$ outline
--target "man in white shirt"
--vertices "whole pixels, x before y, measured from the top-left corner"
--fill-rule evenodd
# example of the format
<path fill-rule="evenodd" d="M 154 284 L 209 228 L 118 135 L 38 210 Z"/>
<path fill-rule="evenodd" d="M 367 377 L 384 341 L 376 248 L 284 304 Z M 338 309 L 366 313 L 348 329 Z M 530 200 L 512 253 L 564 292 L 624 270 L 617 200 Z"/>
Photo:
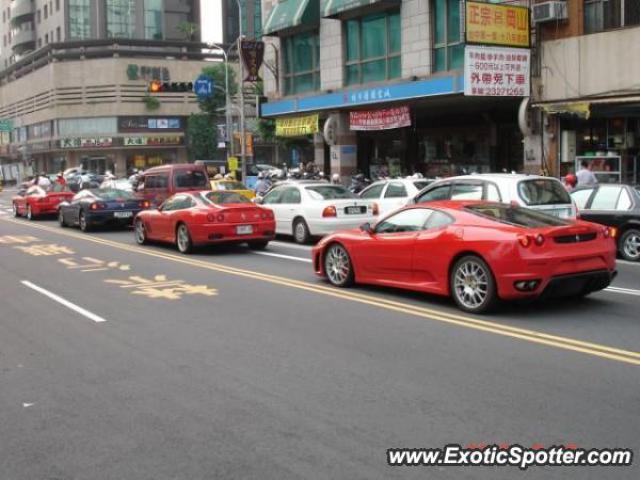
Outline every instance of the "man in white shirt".
<path fill-rule="evenodd" d="M 577 186 L 589 186 L 598 184 L 598 181 L 594 173 L 589 169 L 589 164 L 585 159 L 581 163 L 581 169 L 576 173 L 577 181 Z"/>

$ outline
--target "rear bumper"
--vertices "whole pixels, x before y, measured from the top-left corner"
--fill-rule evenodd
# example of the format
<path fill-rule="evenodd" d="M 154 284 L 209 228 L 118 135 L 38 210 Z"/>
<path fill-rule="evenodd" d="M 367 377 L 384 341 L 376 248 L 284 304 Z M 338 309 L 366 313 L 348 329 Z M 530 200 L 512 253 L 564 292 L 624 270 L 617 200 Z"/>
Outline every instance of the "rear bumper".
<path fill-rule="evenodd" d="M 92 225 L 131 225 L 133 221 L 137 215 L 141 210 L 126 210 L 132 212 L 132 216 L 128 218 L 116 218 L 113 211 L 88 212 L 86 218 L 88 223 Z"/>
<path fill-rule="evenodd" d="M 275 238 L 275 221 L 240 224 L 209 224 L 189 225 L 189 230 L 193 243 L 199 245 L 221 243 L 240 243 L 252 241 L 269 241 Z M 253 228 L 253 234 L 237 234 L 237 227 L 241 225 L 251 225 Z"/>
<path fill-rule="evenodd" d="M 551 298 L 564 297 L 590 293 L 604 289 L 608 287 L 617 274 L 617 271 L 600 270 L 598 271 L 587 272 L 553 277 L 548 283 L 540 297 L 543 298 Z"/>

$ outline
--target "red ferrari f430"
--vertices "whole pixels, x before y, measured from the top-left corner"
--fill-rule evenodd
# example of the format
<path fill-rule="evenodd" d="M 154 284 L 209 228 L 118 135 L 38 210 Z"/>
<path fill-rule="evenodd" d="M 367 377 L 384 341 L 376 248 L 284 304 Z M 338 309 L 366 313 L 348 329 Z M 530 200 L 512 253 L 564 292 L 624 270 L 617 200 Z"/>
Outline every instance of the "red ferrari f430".
<path fill-rule="evenodd" d="M 143 244 L 149 241 L 156 241 L 176 244 L 180 253 L 188 253 L 196 246 L 225 243 L 246 243 L 253 249 L 263 249 L 275 235 L 275 222 L 272 210 L 255 205 L 244 196 L 235 192 L 223 191 L 201 191 L 179 193 L 169 198 L 157 209 L 141 211 L 134 221 L 136 243 Z"/>
<path fill-rule="evenodd" d="M 546 214 L 512 205 L 481 202 L 453 202 L 447 201 L 416 205 L 394 212 L 373 226 L 366 224 L 359 229 L 339 232 L 324 238 L 312 251 L 314 270 L 336 286 L 345 287 L 355 282 L 402 288 L 451 297 L 462 310 L 473 313 L 488 311 L 499 299 L 510 300 L 552 296 L 581 296 L 606 288 L 616 274 L 614 230 L 593 223 L 560 219 Z"/>

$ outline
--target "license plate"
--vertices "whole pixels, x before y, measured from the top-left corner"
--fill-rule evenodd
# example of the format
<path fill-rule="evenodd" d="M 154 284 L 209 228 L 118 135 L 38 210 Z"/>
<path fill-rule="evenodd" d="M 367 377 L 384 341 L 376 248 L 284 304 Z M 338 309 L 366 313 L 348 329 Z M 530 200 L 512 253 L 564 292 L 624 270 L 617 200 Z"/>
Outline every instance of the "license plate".
<path fill-rule="evenodd" d="M 133 212 L 129 211 L 126 211 L 122 212 L 114 212 L 114 217 L 117 218 L 130 218 L 133 216 Z"/>
<path fill-rule="evenodd" d="M 238 226 L 236 227 L 236 231 L 238 235 L 243 235 L 252 234 L 253 232 L 253 227 L 250 225 L 241 225 L 243 226 Z"/>
<path fill-rule="evenodd" d="M 345 209 L 345 213 L 348 214 L 359 214 L 363 213 L 363 211 L 362 207 L 356 206 L 352 206 L 350 207 L 346 207 Z"/>

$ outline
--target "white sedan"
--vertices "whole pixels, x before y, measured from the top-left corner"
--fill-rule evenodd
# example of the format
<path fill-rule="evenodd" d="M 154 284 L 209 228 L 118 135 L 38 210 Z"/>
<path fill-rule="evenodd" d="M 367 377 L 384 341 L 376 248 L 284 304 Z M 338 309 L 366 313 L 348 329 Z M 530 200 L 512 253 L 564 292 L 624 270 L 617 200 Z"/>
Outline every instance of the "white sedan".
<path fill-rule="evenodd" d="M 297 243 L 307 243 L 312 236 L 323 236 L 339 230 L 356 228 L 365 223 L 374 222 L 378 215 L 377 206 L 374 202 L 360 199 L 343 186 L 324 183 L 284 183 L 275 187 L 262 199 L 257 201 L 273 211 L 275 216 L 277 234 L 292 235 Z"/>
<path fill-rule="evenodd" d="M 403 179 L 393 179 L 377 181 L 369 186 L 360 193 L 359 197 L 363 199 L 375 201 L 379 207 L 380 214 L 384 215 L 404 206 L 423 189 L 433 182 L 434 180 L 414 178 L 407 178 Z"/>

